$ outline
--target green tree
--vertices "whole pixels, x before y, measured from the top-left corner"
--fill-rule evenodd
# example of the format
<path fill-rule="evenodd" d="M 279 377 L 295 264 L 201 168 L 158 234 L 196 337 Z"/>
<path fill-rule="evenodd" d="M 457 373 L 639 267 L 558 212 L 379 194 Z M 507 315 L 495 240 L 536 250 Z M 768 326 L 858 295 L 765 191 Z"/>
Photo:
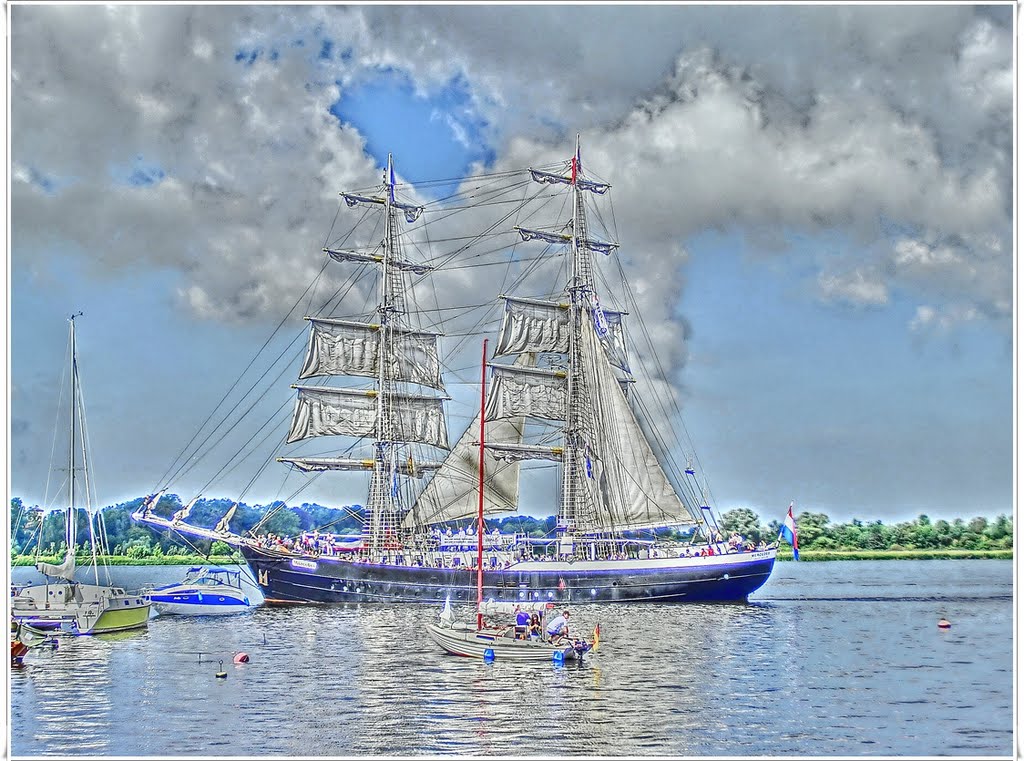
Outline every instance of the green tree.
<path fill-rule="evenodd" d="M 719 524 L 726 535 L 734 531 L 738 533 L 747 540 L 760 541 L 764 538 L 765 529 L 761 525 L 758 515 L 748 508 L 737 508 L 723 513 Z"/>
<path fill-rule="evenodd" d="M 801 547 L 812 548 L 826 545 L 817 545 L 819 538 L 828 538 L 829 517 L 822 513 L 801 512 L 795 519 L 797 526 L 798 542 Z M 834 546 L 834 541 L 830 543 Z"/>

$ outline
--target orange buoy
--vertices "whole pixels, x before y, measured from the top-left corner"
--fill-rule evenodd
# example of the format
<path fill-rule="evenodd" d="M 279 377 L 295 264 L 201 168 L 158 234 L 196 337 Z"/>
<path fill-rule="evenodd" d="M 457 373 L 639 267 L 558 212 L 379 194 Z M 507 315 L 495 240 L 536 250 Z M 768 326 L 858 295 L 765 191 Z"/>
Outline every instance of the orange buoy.
<path fill-rule="evenodd" d="M 947 629 L 951 628 L 951 623 L 944 618 L 939 620 L 937 625 L 941 629 Z"/>
<path fill-rule="evenodd" d="M 234 656 L 233 661 L 234 664 L 248 663 L 250 660 L 249 655 L 243 652 L 239 652 Z"/>

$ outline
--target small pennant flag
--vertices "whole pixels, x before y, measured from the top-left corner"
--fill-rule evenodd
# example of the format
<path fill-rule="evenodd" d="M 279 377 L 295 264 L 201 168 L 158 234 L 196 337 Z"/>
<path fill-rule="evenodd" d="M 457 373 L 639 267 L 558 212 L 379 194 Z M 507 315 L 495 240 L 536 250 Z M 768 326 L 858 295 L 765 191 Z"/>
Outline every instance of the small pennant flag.
<path fill-rule="evenodd" d="M 395 182 L 395 178 L 393 164 L 389 162 L 389 168 L 390 172 L 389 183 L 389 198 L 392 204 L 395 202 L 394 190 Z"/>

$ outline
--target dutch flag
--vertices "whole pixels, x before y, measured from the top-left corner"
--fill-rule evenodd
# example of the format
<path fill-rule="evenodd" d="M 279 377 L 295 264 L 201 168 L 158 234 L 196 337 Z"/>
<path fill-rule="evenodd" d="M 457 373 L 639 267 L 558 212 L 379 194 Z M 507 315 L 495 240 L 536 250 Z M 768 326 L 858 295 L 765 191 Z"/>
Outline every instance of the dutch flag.
<path fill-rule="evenodd" d="M 781 537 L 791 544 L 793 551 L 794 560 L 799 560 L 797 528 L 795 520 L 793 516 L 793 503 L 791 502 L 788 513 L 783 522 L 780 532 Z"/>

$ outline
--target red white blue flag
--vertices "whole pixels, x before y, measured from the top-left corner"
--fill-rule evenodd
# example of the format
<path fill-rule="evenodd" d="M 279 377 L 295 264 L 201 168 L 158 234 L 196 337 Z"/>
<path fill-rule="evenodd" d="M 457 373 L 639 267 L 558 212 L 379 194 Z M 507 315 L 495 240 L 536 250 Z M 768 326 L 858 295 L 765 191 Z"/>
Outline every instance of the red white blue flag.
<path fill-rule="evenodd" d="M 780 532 L 780 536 L 792 545 L 794 559 L 799 561 L 798 545 L 797 526 L 793 514 L 793 503 L 791 502 L 787 515 L 783 522 Z"/>

